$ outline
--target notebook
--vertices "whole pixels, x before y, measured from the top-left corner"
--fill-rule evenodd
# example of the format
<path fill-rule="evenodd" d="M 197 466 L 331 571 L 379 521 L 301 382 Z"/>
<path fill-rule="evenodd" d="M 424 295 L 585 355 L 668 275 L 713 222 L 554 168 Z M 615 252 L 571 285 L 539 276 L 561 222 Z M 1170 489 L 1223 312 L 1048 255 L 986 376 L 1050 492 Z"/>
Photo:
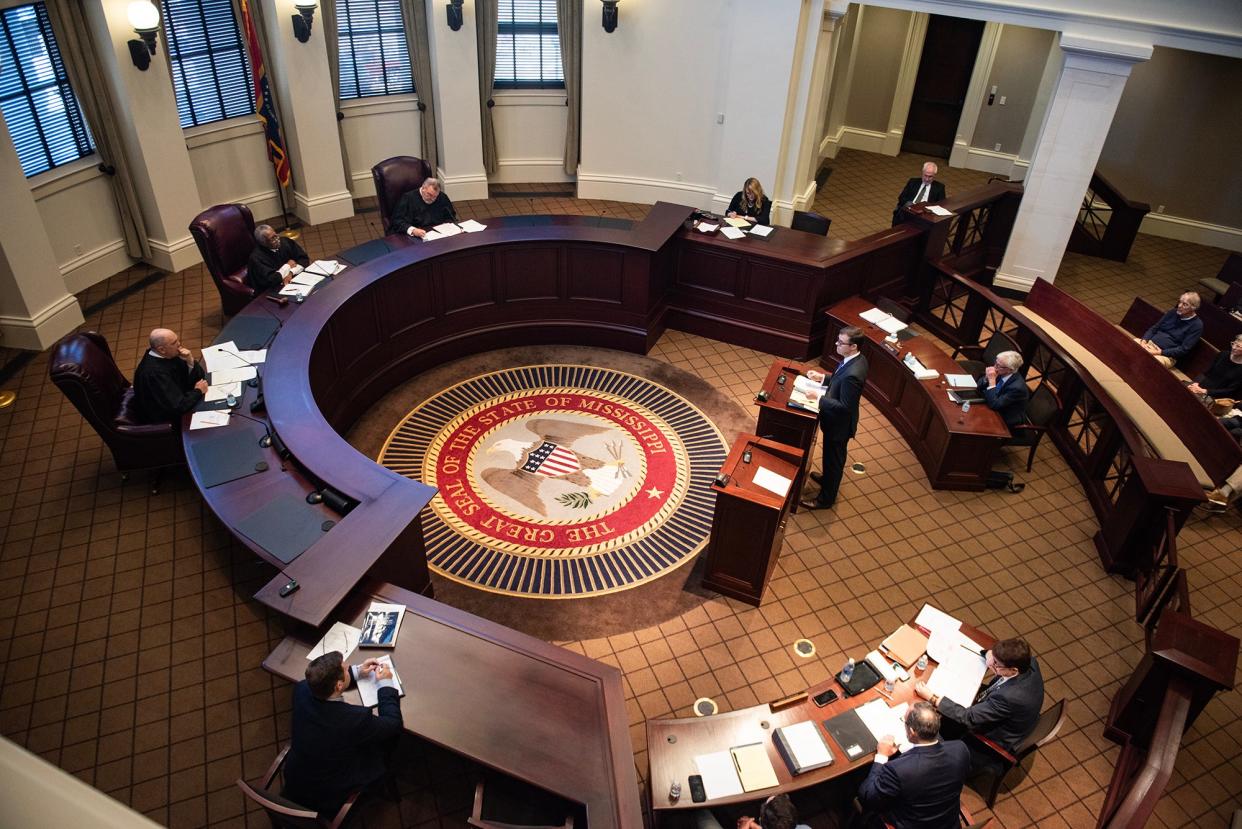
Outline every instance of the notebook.
<path fill-rule="evenodd" d="M 833 761 L 833 756 L 815 723 L 811 721 L 805 721 L 788 726 L 777 728 L 774 732 L 774 740 L 779 752 L 789 768 L 791 773 L 795 775 L 830 765 Z"/>
<path fill-rule="evenodd" d="M 903 625 L 882 642 L 880 648 L 889 658 L 897 662 L 907 669 L 912 666 L 927 649 L 928 637 L 915 628 L 909 625 Z"/>
<path fill-rule="evenodd" d="M 743 790 L 749 792 L 777 786 L 779 782 L 763 742 L 730 748 L 730 752 L 734 761 Z"/>
<path fill-rule="evenodd" d="M 870 730 L 854 709 L 850 709 L 822 723 L 824 727 L 842 749 L 849 761 L 853 761 L 876 752 L 877 742 Z"/>

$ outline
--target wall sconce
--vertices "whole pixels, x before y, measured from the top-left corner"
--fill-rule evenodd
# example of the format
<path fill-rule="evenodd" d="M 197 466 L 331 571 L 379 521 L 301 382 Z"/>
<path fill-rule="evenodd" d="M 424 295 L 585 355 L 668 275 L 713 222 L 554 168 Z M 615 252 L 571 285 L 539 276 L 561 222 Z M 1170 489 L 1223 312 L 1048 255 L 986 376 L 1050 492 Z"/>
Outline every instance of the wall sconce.
<path fill-rule="evenodd" d="M 463 0 L 451 0 L 446 5 L 447 21 L 449 28 L 453 31 L 459 31 L 463 24 Z"/>
<path fill-rule="evenodd" d="M 619 0 L 602 0 L 603 7 L 602 12 L 602 24 L 605 32 L 612 33 L 617 28 L 618 22 L 618 6 Z"/>
<path fill-rule="evenodd" d="M 311 36 L 314 13 L 317 6 L 317 2 L 295 2 L 294 5 L 297 12 L 291 17 L 295 36 L 298 41 L 302 43 L 308 42 Z"/>
<path fill-rule="evenodd" d="M 160 17 L 158 9 L 150 0 L 136 0 L 129 4 L 127 12 L 128 20 L 142 40 L 134 39 L 127 41 L 131 58 L 135 66 L 141 71 L 147 70 L 151 61 L 151 56 L 155 54 L 157 44 L 156 35 L 159 27 Z"/>

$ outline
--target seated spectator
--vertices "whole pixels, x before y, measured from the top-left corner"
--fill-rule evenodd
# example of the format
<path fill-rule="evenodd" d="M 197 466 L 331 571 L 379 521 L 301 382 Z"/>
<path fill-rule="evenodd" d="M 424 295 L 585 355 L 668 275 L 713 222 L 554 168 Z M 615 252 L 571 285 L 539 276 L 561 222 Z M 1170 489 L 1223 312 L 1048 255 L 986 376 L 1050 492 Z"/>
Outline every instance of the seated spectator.
<path fill-rule="evenodd" d="M 909 179 L 900 194 L 892 216 L 892 226 L 905 222 L 908 216 L 901 209 L 909 205 L 943 201 L 946 197 L 946 191 L 944 185 L 935 179 L 938 172 L 938 166 L 933 162 L 928 161 L 923 165 L 921 177 Z"/>
<path fill-rule="evenodd" d="M 392 215 L 390 233 L 403 234 L 420 238 L 437 225 L 456 221 L 455 209 L 447 195 L 443 193 L 440 180 L 429 176 L 417 190 L 406 192 L 399 201 Z"/>
<path fill-rule="evenodd" d="M 1170 368 L 1183 356 L 1193 349 L 1201 337 L 1203 325 L 1196 312 L 1202 302 L 1198 293 L 1191 291 L 1182 294 L 1175 308 L 1168 311 L 1137 340 L 1163 366 Z"/>
<path fill-rule="evenodd" d="M 281 236 L 269 225 L 263 224 L 256 227 L 254 234 L 256 246 L 249 259 L 247 270 L 247 281 L 256 293 L 277 291 L 309 264 L 309 257 L 295 240 Z"/>
<path fill-rule="evenodd" d="M 1228 408 L 1232 408 L 1232 403 L 1242 396 L 1242 333 L 1233 339 L 1229 350 L 1218 353 L 1206 371 L 1198 377 L 1188 387 L 1191 392 L 1208 398 L 1212 401 L 1224 403 Z"/>
<path fill-rule="evenodd" d="M 735 194 L 728 207 L 726 216 L 730 218 L 742 218 L 761 225 L 770 225 L 770 218 L 771 200 L 766 196 L 758 179 L 751 177 L 744 182 L 743 189 Z"/>
<path fill-rule="evenodd" d="M 994 365 L 985 368 L 985 375 L 978 380 L 977 388 L 983 395 L 988 406 L 999 414 L 1011 431 L 1016 427 L 1024 423 L 1026 418 L 1026 408 L 1030 393 L 1023 377 L 1016 373 L 1023 363 L 1021 355 L 1013 351 L 1004 351 L 997 355 Z"/>
<path fill-rule="evenodd" d="M 135 410 L 141 422 L 151 424 L 178 421 L 182 415 L 194 409 L 203 399 L 208 387 L 203 366 L 195 361 L 189 349 L 183 347 L 175 331 L 158 327 L 149 334 L 149 349 L 135 370 L 133 381 Z"/>

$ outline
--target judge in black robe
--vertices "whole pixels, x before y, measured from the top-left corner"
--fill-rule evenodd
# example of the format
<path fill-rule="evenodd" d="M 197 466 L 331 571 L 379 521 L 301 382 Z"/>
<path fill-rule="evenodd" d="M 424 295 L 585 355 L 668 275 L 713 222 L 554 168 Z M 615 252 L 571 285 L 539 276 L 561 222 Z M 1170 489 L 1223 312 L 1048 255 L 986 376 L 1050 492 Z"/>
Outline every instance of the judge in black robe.
<path fill-rule="evenodd" d="M 135 414 L 141 422 L 151 424 L 177 421 L 184 414 L 192 410 L 203 398 L 208 388 L 203 367 L 194 360 L 189 350 L 181 346 L 178 335 L 169 329 L 155 329 L 150 336 L 150 349 L 144 356 L 135 371 L 133 381 Z"/>
<path fill-rule="evenodd" d="M 305 267 L 309 265 L 309 257 L 296 241 L 277 234 L 271 226 L 264 224 L 257 227 L 255 231 L 256 246 L 248 261 L 247 282 L 258 293 L 277 291 L 290 281 L 293 275 L 292 269 L 294 265 Z M 282 274 L 281 267 L 289 265 Z"/>
<path fill-rule="evenodd" d="M 422 238 L 426 231 L 442 223 L 456 221 L 455 209 L 436 178 L 427 178 L 418 190 L 406 192 L 399 201 L 393 213 L 389 232 L 395 234 L 405 234 Z"/>

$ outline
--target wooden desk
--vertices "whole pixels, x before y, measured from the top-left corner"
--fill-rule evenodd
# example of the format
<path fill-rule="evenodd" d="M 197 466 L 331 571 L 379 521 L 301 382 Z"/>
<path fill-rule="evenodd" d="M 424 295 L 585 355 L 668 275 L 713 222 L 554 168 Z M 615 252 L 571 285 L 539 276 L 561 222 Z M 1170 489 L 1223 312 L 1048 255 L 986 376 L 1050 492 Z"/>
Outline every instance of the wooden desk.
<path fill-rule="evenodd" d="M 961 373 L 960 367 L 929 338 L 921 336 L 898 342 L 896 355 L 885 346 L 885 331 L 863 319 L 860 315 L 874 306 L 862 297 L 853 297 L 837 304 L 828 310 L 829 326 L 827 343 L 834 343 L 841 328 L 850 325 L 860 327 L 868 337 L 862 348 L 870 366 L 864 394 L 902 434 L 920 461 L 934 489 L 983 490 L 997 451 L 1002 441 L 1010 437 L 1009 430 L 997 413 L 983 404 L 974 405 L 967 414 L 948 398 L 945 373 Z M 917 380 L 901 360 L 906 353 L 913 353 L 926 367 L 938 370 L 942 376 L 935 380 Z M 826 348 L 820 363 L 830 370 L 839 362 L 835 348 Z"/>
<path fill-rule="evenodd" d="M 591 829 L 629 829 L 642 826 L 641 806 L 631 747 L 620 670 L 388 584 L 367 580 L 340 608 L 337 618 L 357 626 L 372 599 L 405 604 L 407 608 L 392 655 L 406 693 L 401 702 L 405 728 L 411 733 L 499 771 L 585 805 Z M 291 682 L 304 679 L 307 652 L 319 641 L 318 631 L 286 637 L 263 663 L 264 669 Z M 362 648 L 349 657 L 354 663 L 378 652 Z"/>
<path fill-rule="evenodd" d="M 813 786 L 869 765 L 875 756 L 869 753 L 850 762 L 845 751 L 823 727 L 823 722 L 843 712 L 882 697 L 879 690 L 883 683 L 851 698 L 842 698 L 822 708 L 815 705 L 811 698 L 830 687 L 841 694 L 841 688 L 834 678 L 811 687 L 804 702 L 774 711 L 769 703 L 701 718 L 655 719 L 646 722 L 651 807 L 658 822 L 663 813 L 751 802 Z M 688 794 L 687 777 L 698 772 L 694 757 L 756 742 L 763 743 L 778 779 L 777 787 L 694 804 Z M 795 776 L 789 771 L 772 738 L 775 729 L 808 720 L 815 721 L 834 757 L 832 765 Z M 916 680 L 926 680 L 934 674 L 936 663 L 931 663 L 921 676 L 911 670 L 911 680 L 897 683 L 890 706 L 918 700 L 912 688 Z M 990 648 L 995 642 L 993 636 L 964 624 L 962 630 L 982 645 Z M 683 795 L 675 804 L 668 797 L 670 783 L 675 780 L 683 783 Z"/>
<path fill-rule="evenodd" d="M 788 401 L 796 378 L 805 374 L 805 369 L 786 360 L 776 359 L 772 364 L 761 388 L 768 396 L 767 400 L 755 400 L 759 412 L 755 431 L 757 435 L 800 449 L 804 454 L 793 488 L 798 495 L 793 501 L 791 511 L 796 513 L 799 508 L 799 500 L 804 487 L 806 474 L 812 464 L 811 453 L 815 443 L 818 420 L 817 414 L 800 408 L 789 408 Z M 779 382 L 783 375 L 785 382 Z"/>

